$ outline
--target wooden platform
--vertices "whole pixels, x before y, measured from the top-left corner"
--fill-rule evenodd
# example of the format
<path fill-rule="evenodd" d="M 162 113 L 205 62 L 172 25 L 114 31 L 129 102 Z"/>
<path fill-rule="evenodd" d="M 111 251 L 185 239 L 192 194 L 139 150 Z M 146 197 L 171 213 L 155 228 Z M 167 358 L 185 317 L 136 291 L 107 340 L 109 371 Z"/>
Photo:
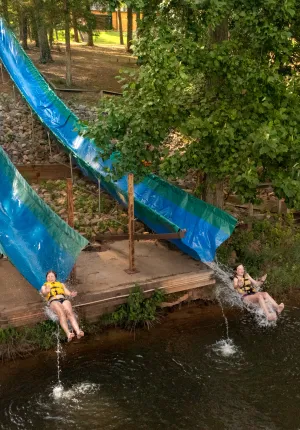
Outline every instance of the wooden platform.
<path fill-rule="evenodd" d="M 137 243 L 136 256 L 136 262 L 139 272 L 132 275 L 126 274 L 127 262 L 127 242 L 116 242 L 110 245 L 108 250 L 104 252 L 82 253 L 77 262 L 77 270 L 78 284 L 74 289 L 78 290 L 78 295 L 72 304 L 79 315 L 89 321 L 95 321 L 103 314 L 112 312 L 119 305 L 126 302 L 133 287 L 138 284 L 146 296 L 150 296 L 156 288 L 163 289 L 168 294 L 182 291 L 188 299 L 192 300 L 200 298 L 206 299 L 212 296 L 212 287 L 215 282 L 212 270 L 208 269 L 200 262 L 196 261 L 177 251 L 172 251 L 160 243 L 146 241 Z M 17 271 L 9 261 L 0 260 L 0 278 L 6 282 L 0 285 L 0 289 L 2 298 L 0 308 L 0 327 L 30 325 L 46 319 L 45 309 L 45 303 L 39 294 Z"/>

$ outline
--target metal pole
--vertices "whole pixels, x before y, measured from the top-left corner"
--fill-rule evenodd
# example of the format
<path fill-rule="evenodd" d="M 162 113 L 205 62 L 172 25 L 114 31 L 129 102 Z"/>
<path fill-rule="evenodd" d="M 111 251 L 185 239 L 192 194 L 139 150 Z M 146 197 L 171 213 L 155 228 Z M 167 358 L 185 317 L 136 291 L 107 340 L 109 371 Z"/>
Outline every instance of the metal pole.
<path fill-rule="evenodd" d="M 74 228 L 74 210 L 73 189 L 73 182 L 71 178 L 67 178 L 67 203 L 68 209 L 67 213 L 68 219 L 68 225 L 73 228 Z M 76 266 L 75 264 L 70 275 L 70 279 L 73 283 L 76 279 Z"/>
<path fill-rule="evenodd" d="M 134 243 L 134 175 L 129 173 L 128 178 L 128 220 L 129 242 L 129 268 L 128 273 L 135 273 L 136 271 L 135 266 Z"/>
<path fill-rule="evenodd" d="M 102 179 L 98 178 L 98 211 L 100 215 L 101 212 L 101 180 Z"/>
<path fill-rule="evenodd" d="M 73 179 L 73 171 L 72 160 L 72 156 L 70 152 L 69 156 L 70 164 L 71 178 L 73 184 L 74 177 Z"/>

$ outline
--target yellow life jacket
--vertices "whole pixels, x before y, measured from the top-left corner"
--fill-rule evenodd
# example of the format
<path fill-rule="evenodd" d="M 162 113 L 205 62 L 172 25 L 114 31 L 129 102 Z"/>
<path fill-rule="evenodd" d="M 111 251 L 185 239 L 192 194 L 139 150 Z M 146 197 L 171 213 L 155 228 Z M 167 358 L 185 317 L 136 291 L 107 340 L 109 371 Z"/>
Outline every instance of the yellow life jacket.
<path fill-rule="evenodd" d="M 237 280 L 238 278 L 238 283 L 239 287 L 237 291 L 241 294 L 247 294 L 256 293 L 257 291 L 253 288 L 250 280 L 247 274 L 245 274 L 242 279 L 240 277 L 236 276 Z M 241 280 L 243 283 L 243 285 L 240 285 Z"/>
<path fill-rule="evenodd" d="M 48 301 L 52 298 L 58 295 L 65 295 L 65 292 L 63 284 L 59 282 L 46 282 L 44 285 L 48 287 L 50 287 L 50 291 L 47 296 L 46 299 Z"/>

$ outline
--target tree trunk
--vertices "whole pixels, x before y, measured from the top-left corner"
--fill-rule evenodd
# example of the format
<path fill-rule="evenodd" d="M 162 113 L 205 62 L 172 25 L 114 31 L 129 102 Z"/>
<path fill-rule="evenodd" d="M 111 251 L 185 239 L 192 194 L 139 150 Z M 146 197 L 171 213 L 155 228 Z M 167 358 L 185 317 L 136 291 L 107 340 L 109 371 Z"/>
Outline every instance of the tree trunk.
<path fill-rule="evenodd" d="M 213 175 L 207 174 L 206 173 L 204 181 L 204 185 L 203 200 L 221 209 L 225 208 L 224 207 L 224 182 L 222 181 L 218 181 Z"/>
<path fill-rule="evenodd" d="M 31 35 L 31 40 L 34 40 L 35 42 L 35 46 L 38 47 L 39 47 L 38 33 L 36 21 L 35 17 L 33 13 L 31 13 L 30 16 L 30 25 L 31 29 L 30 33 Z"/>
<path fill-rule="evenodd" d="M 87 27 L 87 31 L 88 37 L 87 46 L 94 46 L 93 35 L 93 24 L 91 11 L 90 6 L 90 4 L 88 0 L 86 3 L 86 8 L 87 16 L 86 14 Z"/>
<path fill-rule="evenodd" d="M 27 44 L 28 36 L 28 18 L 25 12 L 23 10 L 23 13 L 21 17 L 21 21 L 20 34 L 22 42 L 22 46 L 24 50 L 28 50 L 28 42 Z"/>
<path fill-rule="evenodd" d="M 124 45 L 123 29 L 122 26 L 122 17 L 120 8 L 118 8 L 118 17 L 119 27 L 120 41 L 120 45 Z"/>
<path fill-rule="evenodd" d="M 73 10 L 72 15 L 72 21 L 74 32 L 74 41 L 77 43 L 81 42 L 79 40 L 79 35 L 77 22 L 77 18 L 75 13 Z"/>
<path fill-rule="evenodd" d="M 133 11 L 131 6 L 128 6 L 127 11 L 127 52 L 132 52 L 131 45 L 132 47 L 133 31 Z"/>
<path fill-rule="evenodd" d="M 203 198 L 206 202 L 211 204 L 223 210 L 224 204 L 224 182 L 220 180 L 211 174 L 206 174 L 204 182 L 204 189 Z M 225 40 L 228 40 L 228 20 L 226 17 L 215 29 L 209 31 L 209 47 L 216 43 L 219 43 Z M 206 85 L 207 93 L 213 94 L 213 96 L 217 97 L 218 89 L 222 84 L 219 79 L 208 76 L 206 78 Z"/>
<path fill-rule="evenodd" d="M 9 19 L 8 4 L 8 0 L 2 0 L 1 3 L 1 12 L 8 25 L 9 25 Z"/>
<path fill-rule="evenodd" d="M 54 38 L 54 29 L 52 23 L 49 29 L 49 44 L 51 49 L 52 49 Z"/>
<path fill-rule="evenodd" d="M 64 0 L 64 4 L 65 24 L 65 34 L 66 54 L 66 83 L 67 87 L 72 85 L 72 80 L 71 59 L 71 53 L 70 32 L 70 15 L 69 4 L 69 0 Z"/>
<path fill-rule="evenodd" d="M 43 22 L 38 24 L 38 35 L 40 51 L 40 60 L 39 58 L 40 63 L 45 64 L 53 61 L 51 54 L 51 52 L 48 40 L 47 30 L 45 25 Z"/>
<path fill-rule="evenodd" d="M 44 4 L 43 0 L 34 0 L 33 2 L 36 24 L 37 28 L 39 45 L 40 49 L 40 60 L 39 58 L 40 63 L 45 64 L 53 61 L 51 54 L 51 52 L 47 35 L 47 31 L 44 16 Z"/>

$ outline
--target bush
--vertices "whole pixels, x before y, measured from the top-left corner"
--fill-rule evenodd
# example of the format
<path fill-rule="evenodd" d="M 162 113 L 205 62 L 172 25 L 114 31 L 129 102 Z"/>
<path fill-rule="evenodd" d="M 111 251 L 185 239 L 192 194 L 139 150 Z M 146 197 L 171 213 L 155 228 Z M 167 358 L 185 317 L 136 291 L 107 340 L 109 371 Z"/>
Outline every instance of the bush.
<path fill-rule="evenodd" d="M 160 304 L 164 301 L 165 293 L 161 290 L 156 290 L 150 298 L 145 298 L 144 295 L 139 286 L 135 286 L 134 290 L 129 295 L 127 303 L 121 305 L 116 311 L 109 315 L 104 317 L 104 323 L 124 327 L 128 329 L 134 329 L 138 326 L 147 326 L 148 330 L 158 319 L 157 310 Z"/>
<path fill-rule="evenodd" d="M 228 241 L 221 245 L 217 252 L 217 257 L 220 262 L 227 265 L 231 259 L 234 250 L 237 257 L 237 262 L 244 264 L 251 275 L 256 277 L 264 273 L 268 273 L 268 280 L 266 287 L 273 295 L 285 295 L 295 288 L 299 288 L 300 256 L 300 231 L 298 226 L 294 225 L 291 217 L 283 218 L 279 217 L 273 220 L 255 221 L 251 231 L 246 231 L 237 229 L 233 234 Z"/>

